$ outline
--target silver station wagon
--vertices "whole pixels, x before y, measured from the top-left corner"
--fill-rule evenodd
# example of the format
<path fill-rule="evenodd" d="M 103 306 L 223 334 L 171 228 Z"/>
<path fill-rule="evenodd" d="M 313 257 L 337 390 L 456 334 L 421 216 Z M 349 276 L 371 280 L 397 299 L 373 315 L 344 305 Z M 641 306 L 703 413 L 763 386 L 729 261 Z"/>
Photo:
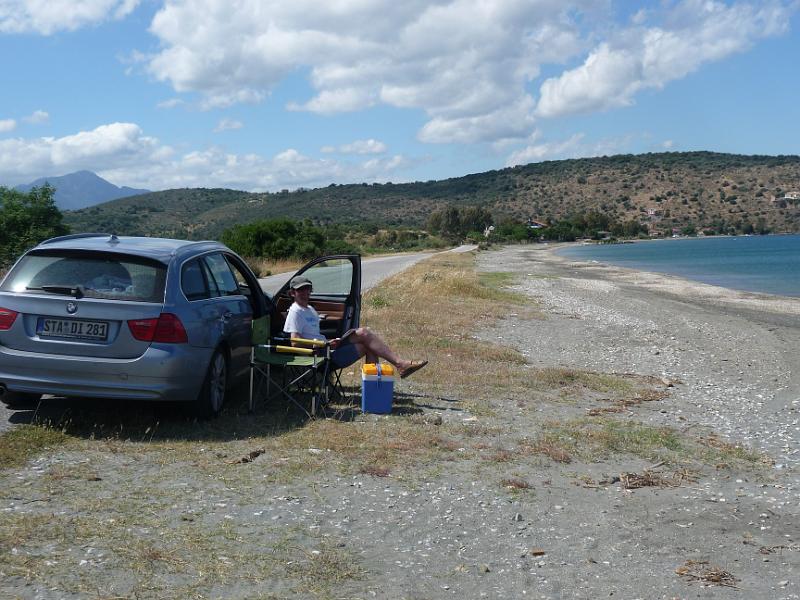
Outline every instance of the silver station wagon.
<path fill-rule="evenodd" d="M 13 408 L 31 404 L 45 394 L 116 399 L 189 401 L 199 416 L 211 416 L 221 409 L 227 388 L 248 373 L 252 318 L 266 314 L 268 301 L 260 289 L 257 278 L 240 257 L 220 243 L 94 234 L 75 234 L 47 240 L 23 255 L 0 283 L 0 400 Z"/>

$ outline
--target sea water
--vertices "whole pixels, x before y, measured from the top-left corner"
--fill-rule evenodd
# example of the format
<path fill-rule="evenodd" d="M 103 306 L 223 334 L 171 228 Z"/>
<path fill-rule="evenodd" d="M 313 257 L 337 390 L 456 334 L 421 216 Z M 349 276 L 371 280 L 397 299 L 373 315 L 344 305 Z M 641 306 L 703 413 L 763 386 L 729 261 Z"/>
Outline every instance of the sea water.
<path fill-rule="evenodd" d="M 592 260 L 642 270 L 672 274 L 706 283 L 738 290 L 800 297 L 800 235 L 767 235 L 761 236 L 716 237 L 668 239 L 637 242 L 632 244 L 596 244 L 578 245 L 558 251 L 560 255 L 579 260 Z"/>

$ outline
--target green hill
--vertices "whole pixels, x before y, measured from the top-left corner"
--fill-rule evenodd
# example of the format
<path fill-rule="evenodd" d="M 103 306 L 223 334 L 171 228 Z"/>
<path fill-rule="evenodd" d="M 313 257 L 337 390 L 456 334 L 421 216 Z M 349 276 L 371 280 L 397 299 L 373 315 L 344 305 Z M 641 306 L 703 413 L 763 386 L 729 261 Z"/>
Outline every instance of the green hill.
<path fill-rule="evenodd" d="M 224 189 L 176 189 L 125 198 L 65 214 L 65 222 L 75 231 L 95 231 L 198 239 L 219 237 L 228 226 L 253 220 L 278 217 L 309 218 L 318 224 L 364 222 L 388 225 L 423 226 L 432 211 L 448 203 L 459 206 L 478 205 L 488 208 L 498 218 L 508 217 L 548 221 L 596 209 L 618 220 L 637 219 L 657 230 L 668 231 L 673 227 L 741 228 L 743 223 L 759 224 L 780 232 L 800 232 L 800 202 L 792 198 L 800 189 L 800 156 L 748 156 L 702 152 L 631 155 L 543 162 L 438 181 L 406 183 L 332 185 L 324 188 L 274 193 L 250 193 Z"/>

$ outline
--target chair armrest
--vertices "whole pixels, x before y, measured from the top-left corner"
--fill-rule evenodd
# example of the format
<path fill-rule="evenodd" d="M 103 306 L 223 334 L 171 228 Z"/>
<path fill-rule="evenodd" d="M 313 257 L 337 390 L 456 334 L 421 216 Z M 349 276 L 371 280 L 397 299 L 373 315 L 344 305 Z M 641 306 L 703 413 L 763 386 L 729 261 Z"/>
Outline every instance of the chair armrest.
<path fill-rule="evenodd" d="M 296 345 L 307 346 L 318 348 L 322 348 L 328 345 L 328 342 L 323 340 L 308 339 L 302 338 L 286 338 L 286 341 L 290 341 L 292 345 Z"/>

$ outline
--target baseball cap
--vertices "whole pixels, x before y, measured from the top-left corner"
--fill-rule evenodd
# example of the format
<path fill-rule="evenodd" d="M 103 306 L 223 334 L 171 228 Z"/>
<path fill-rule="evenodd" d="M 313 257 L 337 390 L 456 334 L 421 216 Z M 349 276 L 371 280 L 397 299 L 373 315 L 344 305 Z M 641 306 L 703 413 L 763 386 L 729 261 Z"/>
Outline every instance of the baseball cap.
<path fill-rule="evenodd" d="M 289 286 L 290 288 L 295 290 L 307 286 L 313 286 L 312 282 L 307 277 L 303 276 L 296 276 L 291 279 Z"/>

